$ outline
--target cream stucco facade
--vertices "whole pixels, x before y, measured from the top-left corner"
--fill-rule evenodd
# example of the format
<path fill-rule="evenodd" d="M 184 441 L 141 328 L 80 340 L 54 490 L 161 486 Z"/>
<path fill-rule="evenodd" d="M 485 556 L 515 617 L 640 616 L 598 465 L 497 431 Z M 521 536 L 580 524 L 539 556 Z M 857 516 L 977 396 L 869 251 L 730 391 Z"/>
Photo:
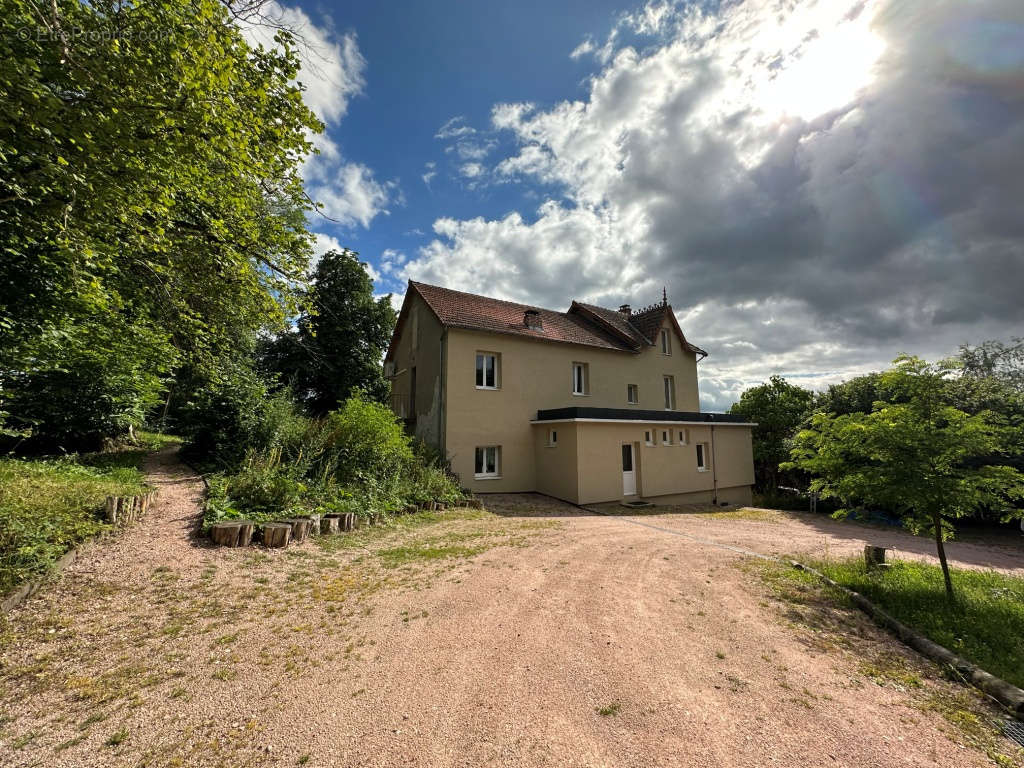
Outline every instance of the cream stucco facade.
<path fill-rule="evenodd" d="M 661 343 L 645 344 L 637 350 L 607 348 L 448 325 L 418 292 L 409 290 L 386 364 L 392 382 L 393 406 L 417 436 L 438 448 L 463 486 L 477 493 L 538 491 L 579 505 L 629 499 L 663 502 L 749 502 L 753 473 L 750 426 L 699 412 L 696 350 L 683 339 L 669 313 L 651 335 L 671 334 L 665 348 Z M 477 375 L 478 355 L 493 356 L 495 375 L 482 386 Z M 483 465 L 477 451 L 492 449 Z M 632 479 L 623 468 L 631 463 Z"/>

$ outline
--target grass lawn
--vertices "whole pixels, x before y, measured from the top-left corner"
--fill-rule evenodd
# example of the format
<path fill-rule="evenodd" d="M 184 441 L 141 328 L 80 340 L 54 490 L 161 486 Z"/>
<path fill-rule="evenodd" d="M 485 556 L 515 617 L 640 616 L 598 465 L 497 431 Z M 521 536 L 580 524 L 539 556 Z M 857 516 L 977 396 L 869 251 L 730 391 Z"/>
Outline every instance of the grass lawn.
<path fill-rule="evenodd" d="M 128 495 L 140 492 L 144 487 L 143 476 L 138 466 L 145 451 L 122 451 L 78 457 L 38 460 L 0 459 L 0 594 L 5 594 L 24 580 L 44 572 L 72 546 L 105 529 L 101 513 L 106 495 Z"/>
<path fill-rule="evenodd" d="M 1024 579 L 990 571 L 952 569 L 952 576 L 957 596 L 956 605 L 950 605 L 946 599 L 939 566 L 898 560 L 889 568 L 868 572 L 861 558 L 847 560 L 811 563 L 817 568 L 840 584 L 858 592 L 895 617 L 936 642 L 1016 686 L 1024 687 Z"/>

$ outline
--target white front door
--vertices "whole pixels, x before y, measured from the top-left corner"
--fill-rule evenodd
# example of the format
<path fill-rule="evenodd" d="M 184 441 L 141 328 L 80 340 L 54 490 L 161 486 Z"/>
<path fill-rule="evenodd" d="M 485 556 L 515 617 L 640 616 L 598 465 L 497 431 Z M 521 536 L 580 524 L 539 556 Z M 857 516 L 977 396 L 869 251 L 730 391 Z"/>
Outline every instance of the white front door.
<path fill-rule="evenodd" d="M 629 496 L 636 495 L 636 475 L 634 461 L 633 444 L 622 444 L 623 496 Z"/>

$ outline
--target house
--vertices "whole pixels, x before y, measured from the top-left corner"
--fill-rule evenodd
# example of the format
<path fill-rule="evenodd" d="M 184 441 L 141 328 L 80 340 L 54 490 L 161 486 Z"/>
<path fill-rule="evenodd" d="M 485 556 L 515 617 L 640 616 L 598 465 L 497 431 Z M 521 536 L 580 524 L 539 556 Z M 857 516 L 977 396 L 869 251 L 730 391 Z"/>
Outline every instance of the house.
<path fill-rule="evenodd" d="M 463 486 L 475 492 L 540 492 L 578 505 L 643 499 L 659 503 L 750 503 L 753 475 L 751 426 L 737 416 L 699 411 L 696 364 L 707 354 L 687 340 L 667 300 L 633 313 L 627 304 L 614 310 L 574 301 L 564 313 L 410 281 L 384 363 L 392 388 L 392 408 L 413 433 L 446 457 Z"/>

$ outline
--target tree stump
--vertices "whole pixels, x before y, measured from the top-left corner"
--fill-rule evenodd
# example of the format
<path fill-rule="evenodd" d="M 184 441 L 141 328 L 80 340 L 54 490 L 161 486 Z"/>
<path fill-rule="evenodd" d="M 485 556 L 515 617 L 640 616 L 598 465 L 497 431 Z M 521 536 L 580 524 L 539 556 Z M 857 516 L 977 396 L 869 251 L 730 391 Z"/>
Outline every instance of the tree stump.
<path fill-rule="evenodd" d="M 340 526 L 340 515 L 327 515 L 321 519 L 321 535 L 335 534 L 339 532 Z"/>
<path fill-rule="evenodd" d="M 289 523 L 266 523 L 263 527 L 263 544 L 269 548 L 282 548 L 287 546 L 291 537 L 292 527 Z"/>
<path fill-rule="evenodd" d="M 322 526 L 322 517 L 318 514 L 311 514 L 309 517 L 311 525 L 310 528 L 310 533 L 313 535 L 320 535 Z"/>
<path fill-rule="evenodd" d="M 870 570 L 874 568 L 886 566 L 886 548 L 872 545 L 865 545 L 864 552 L 866 567 Z"/>
<path fill-rule="evenodd" d="M 241 526 L 239 522 L 235 521 L 228 522 L 219 522 L 212 525 L 210 531 L 210 535 L 213 542 L 219 546 L 234 547 L 238 546 L 239 535 Z"/>
<path fill-rule="evenodd" d="M 311 526 L 311 521 L 306 518 L 292 518 L 284 521 L 291 526 L 291 539 L 296 543 L 300 543 L 308 537 Z"/>
<path fill-rule="evenodd" d="M 252 541 L 254 530 L 254 522 L 249 520 L 238 520 L 239 530 L 238 540 L 234 546 L 241 547 L 249 547 Z"/>
<path fill-rule="evenodd" d="M 342 531 L 349 532 L 355 528 L 355 513 L 345 513 L 340 520 L 340 526 Z"/>

